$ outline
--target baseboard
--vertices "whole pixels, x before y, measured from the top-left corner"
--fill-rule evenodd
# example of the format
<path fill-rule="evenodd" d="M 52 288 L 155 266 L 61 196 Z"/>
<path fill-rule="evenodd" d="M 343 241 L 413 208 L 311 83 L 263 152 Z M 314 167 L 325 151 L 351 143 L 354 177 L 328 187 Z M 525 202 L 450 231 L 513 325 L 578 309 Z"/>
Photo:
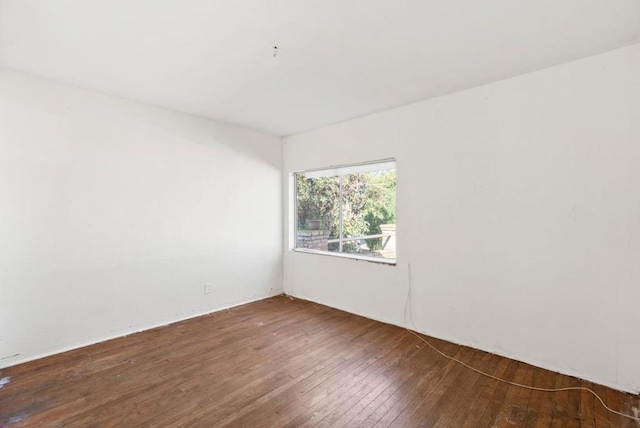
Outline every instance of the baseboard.
<path fill-rule="evenodd" d="M 119 330 L 110 335 L 106 335 L 95 340 L 66 344 L 51 350 L 39 353 L 22 358 L 11 359 L 10 363 L 0 362 L 0 370 L 3 369 L 59 354 L 104 342 L 157 328 L 160 328 L 183 321 L 196 318 L 218 312 L 235 307 L 266 299 L 283 294 L 283 290 L 279 289 L 263 296 L 235 302 L 233 304 L 225 305 L 209 311 L 195 313 L 184 316 L 178 316 L 172 320 L 144 325 L 138 325 Z M 20 354 L 15 355 L 17 358 Z"/>

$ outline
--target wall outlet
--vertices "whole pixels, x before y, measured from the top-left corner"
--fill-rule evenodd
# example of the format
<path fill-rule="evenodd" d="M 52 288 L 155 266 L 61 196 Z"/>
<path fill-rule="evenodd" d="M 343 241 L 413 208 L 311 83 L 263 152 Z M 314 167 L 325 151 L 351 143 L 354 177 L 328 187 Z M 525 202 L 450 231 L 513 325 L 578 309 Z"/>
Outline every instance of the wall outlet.
<path fill-rule="evenodd" d="M 204 294 L 210 294 L 212 291 L 212 285 L 210 284 L 204 284 Z"/>

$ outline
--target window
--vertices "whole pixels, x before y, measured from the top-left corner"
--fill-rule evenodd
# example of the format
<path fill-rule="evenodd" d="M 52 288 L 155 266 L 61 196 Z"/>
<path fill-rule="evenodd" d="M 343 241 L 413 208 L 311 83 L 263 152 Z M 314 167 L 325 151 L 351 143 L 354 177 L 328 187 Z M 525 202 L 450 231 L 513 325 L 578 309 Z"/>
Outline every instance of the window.
<path fill-rule="evenodd" d="M 396 182 L 395 159 L 300 172 L 294 174 L 295 210 L 295 250 L 323 253 L 395 264 L 396 254 Z"/>

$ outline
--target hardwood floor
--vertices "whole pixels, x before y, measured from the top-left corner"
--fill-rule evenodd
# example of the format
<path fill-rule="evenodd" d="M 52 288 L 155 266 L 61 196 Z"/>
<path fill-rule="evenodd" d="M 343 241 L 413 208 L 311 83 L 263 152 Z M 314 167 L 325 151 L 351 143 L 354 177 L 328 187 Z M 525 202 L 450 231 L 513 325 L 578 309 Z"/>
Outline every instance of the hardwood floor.
<path fill-rule="evenodd" d="M 439 355 L 406 330 L 309 302 L 280 296 L 1 370 L 0 377 L 10 379 L 0 390 L 0 426 L 152 426 L 173 427 L 192 426 L 301 427 L 311 426 L 570 427 L 640 427 L 636 422 L 608 413 L 588 392 L 546 393 L 510 386 L 480 375 Z M 640 408 L 640 398 L 491 354 L 431 338 L 437 348 L 485 371 L 510 380 L 544 387 L 585 386 L 596 390 L 612 408 L 632 414 L 632 407 Z"/>

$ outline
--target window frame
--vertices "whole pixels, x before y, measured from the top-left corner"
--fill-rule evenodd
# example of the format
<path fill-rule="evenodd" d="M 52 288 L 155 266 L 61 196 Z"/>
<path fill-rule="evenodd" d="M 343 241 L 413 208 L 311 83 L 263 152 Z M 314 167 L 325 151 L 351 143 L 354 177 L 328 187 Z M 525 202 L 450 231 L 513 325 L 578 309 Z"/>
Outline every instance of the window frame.
<path fill-rule="evenodd" d="M 291 192 L 290 197 L 292 201 L 292 210 L 289 214 L 293 216 L 293 222 L 290 221 L 290 226 L 292 230 L 292 238 L 290 241 L 290 250 L 295 252 L 328 256 L 355 260 L 359 260 L 393 266 L 397 265 L 397 253 L 394 259 L 342 252 L 343 245 L 343 241 L 351 241 L 355 238 L 344 238 L 343 233 L 343 194 L 342 179 L 343 175 L 358 173 L 353 170 L 365 167 L 393 163 L 393 170 L 397 172 L 397 162 L 395 158 L 386 158 L 384 159 L 355 163 L 339 165 L 333 165 L 326 167 L 301 170 L 290 173 L 290 178 L 292 185 L 289 186 Z M 298 191 L 297 178 L 298 174 L 305 174 L 317 172 L 329 172 L 336 171 L 336 175 L 326 175 L 329 176 L 337 176 L 339 180 L 339 236 L 330 240 L 335 243 L 337 239 L 339 246 L 339 251 L 328 251 L 305 248 L 297 248 L 298 218 Z M 339 170 L 352 171 L 343 174 L 339 174 Z M 397 217 L 397 204 L 396 206 L 396 219 Z M 397 197 L 397 187 L 396 189 L 396 199 Z"/>

